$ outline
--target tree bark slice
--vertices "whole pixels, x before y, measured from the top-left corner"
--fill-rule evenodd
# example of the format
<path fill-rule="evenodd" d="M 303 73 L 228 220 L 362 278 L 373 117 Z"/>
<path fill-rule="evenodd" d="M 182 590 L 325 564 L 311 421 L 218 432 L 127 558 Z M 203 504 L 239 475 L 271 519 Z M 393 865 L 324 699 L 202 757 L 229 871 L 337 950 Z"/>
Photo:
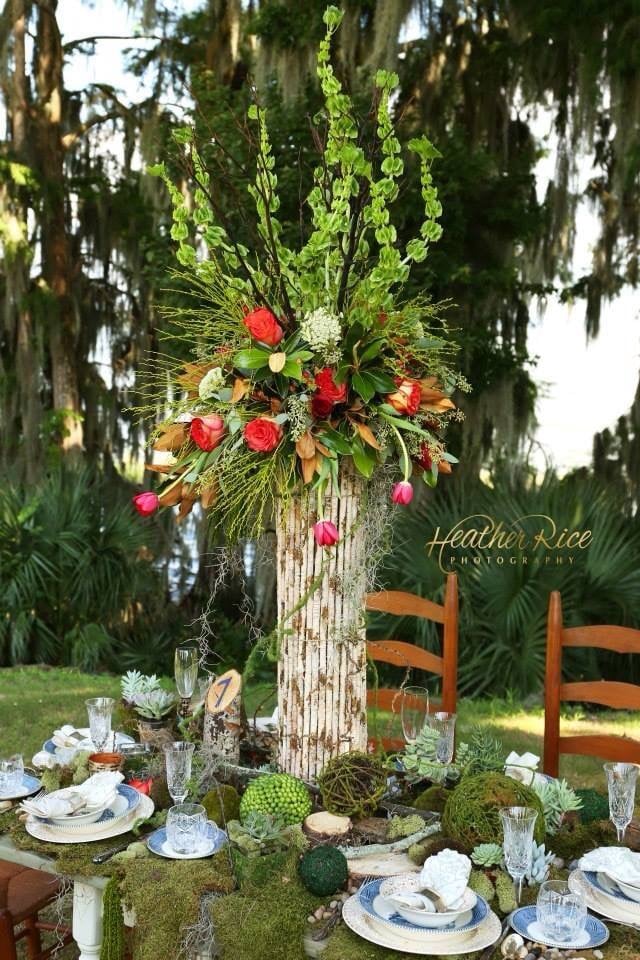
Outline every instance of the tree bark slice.
<path fill-rule="evenodd" d="M 366 581 L 364 546 L 359 510 L 363 493 L 363 483 L 350 465 L 342 465 L 338 490 L 328 488 L 324 501 L 322 517 L 317 517 L 314 500 L 305 493 L 293 498 L 281 514 L 277 527 L 277 584 L 280 649 L 278 672 L 279 742 L 279 762 L 281 769 L 308 780 L 314 780 L 331 757 L 353 750 L 367 750 L 366 694 L 366 650 L 364 608 Z M 338 528 L 340 540 L 335 547 L 317 547 L 313 534 L 313 523 L 319 519 L 331 520 Z"/>

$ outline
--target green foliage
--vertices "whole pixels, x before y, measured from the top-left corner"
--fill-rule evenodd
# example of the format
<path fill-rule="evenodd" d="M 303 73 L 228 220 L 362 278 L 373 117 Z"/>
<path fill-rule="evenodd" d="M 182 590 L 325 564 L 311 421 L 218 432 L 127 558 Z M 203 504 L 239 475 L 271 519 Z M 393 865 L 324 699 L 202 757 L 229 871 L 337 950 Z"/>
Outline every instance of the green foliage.
<path fill-rule="evenodd" d="M 584 825 L 596 821 L 609 819 L 609 805 L 607 796 L 591 788 L 585 788 L 574 791 L 582 803 L 579 813 L 580 820 Z"/>
<path fill-rule="evenodd" d="M 545 824 L 542 804 L 536 793 L 529 787 L 500 773 L 488 772 L 466 778 L 453 792 L 446 804 L 442 819 L 442 829 L 444 833 L 463 843 L 470 851 L 480 843 L 502 843 L 502 827 L 499 815 L 500 808 L 512 806 L 528 806 L 538 811 L 534 834 L 536 841 L 542 843 L 545 836 Z"/>
<path fill-rule="evenodd" d="M 432 811 L 442 813 L 447 800 L 452 792 L 438 784 L 434 784 L 421 792 L 412 805 L 417 809 Z"/>
<path fill-rule="evenodd" d="M 554 779 L 534 786 L 535 791 L 543 803 L 545 822 L 547 833 L 553 835 L 561 828 L 566 814 L 580 810 L 582 805 L 581 799 L 565 780 Z"/>
<path fill-rule="evenodd" d="M 331 813 L 344 816 L 367 816 L 374 813 L 386 789 L 387 783 L 387 773 L 381 761 L 377 758 L 358 751 L 352 751 L 332 758 L 320 773 L 318 780 L 324 806 Z"/>
<path fill-rule="evenodd" d="M 260 776 L 250 783 L 242 797 L 240 805 L 240 820 L 245 824 L 252 813 L 271 814 L 280 818 L 287 826 L 302 822 L 311 811 L 312 805 L 308 789 L 302 781 L 288 774 L 277 773 Z"/>
<path fill-rule="evenodd" d="M 497 843 L 481 843 L 476 846 L 471 853 L 471 859 L 474 864 L 478 866 L 485 867 L 500 866 L 503 862 L 503 849 L 501 845 Z"/>
<path fill-rule="evenodd" d="M 300 878 L 304 886 L 312 893 L 321 897 L 331 896 L 346 885 L 348 877 L 348 866 L 346 858 L 337 848 L 328 844 L 318 846 L 304 854 L 299 863 L 298 870 Z"/>
<path fill-rule="evenodd" d="M 542 522 L 548 532 L 552 520 L 558 532 L 566 529 L 592 530 L 592 542 L 585 550 L 524 550 L 528 563 L 519 562 L 521 550 L 504 550 L 504 564 L 496 563 L 499 550 L 444 549 L 442 566 L 458 571 L 461 602 L 460 622 L 459 691 L 472 696 L 508 690 L 520 697 L 540 690 L 544 678 L 546 613 L 549 592 L 556 589 L 562 592 L 565 626 L 599 622 L 640 626 L 640 570 L 636 561 L 640 550 L 639 519 L 623 509 L 623 503 L 582 471 L 560 480 L 552 471 L 538 481 L 522 469 L 495 471 L 490 485 L 476 481 L 444 489 L 436 498 L 425 498 L 398 515 L 394 544 L 382 576 L 386 588 L 405 590 L 433 599 L 443 590 L 443 573 L 439 566 L 439 549 L 424 546 L 437 535 L 440 540 L 465 517 L 488 516 L 505 529 L 520 517 L 539 518 L 522 522 L 530 541 Z M 637 659 L 584 648 L 564 651 L 563 675 L 568 679 L 592 676 L 631 680 L 639 678 Z M 423 619 L 373 616 L 370 636 L 394 636 L 439 652 L 442 642 L 436 627 Z"/>

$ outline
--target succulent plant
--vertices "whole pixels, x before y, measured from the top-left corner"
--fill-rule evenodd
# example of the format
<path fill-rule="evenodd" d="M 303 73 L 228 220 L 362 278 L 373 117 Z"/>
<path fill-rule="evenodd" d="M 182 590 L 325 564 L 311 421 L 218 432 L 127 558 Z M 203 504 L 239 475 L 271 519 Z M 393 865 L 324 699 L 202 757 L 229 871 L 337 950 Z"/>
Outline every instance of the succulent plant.
<path fill-rule="evenodd" d="M 582 806 L 582 800 L 568 784 L 566 780 L 551 780 L 544 782 L 534 782 L 534 788 L 543 805 L 546 831 L 551 835 L 555 834 L 560 828 L 567 813 L 580 810 Z"/>
<path fill-rule="evenodd" d="M 532 861 L 531 871 L 526 875 L 526 879 L 529 886 L 543 883 L 547 877 L 551 865 L 555 855 L 552 851 L 547 852 L 544 844 L 538 845 L 534 840 L 533 844 Z"/>
<path fill-rule="evenodd" d="M 159 689 L 160 685 L 158 678 L 154 675 L 145 675 L 136 670 L 129 670 L 121 678 L 121 691 L 122 699 L 128 703 L 134 703 L 137 696 L 146 693 Z"/>
<path fill-rule="evenodd" d="M 475 865 L 483 867 L 502 866 L 504 857 L 502 846 L 496 843 L 481 843 L 476 846 L 471 854 L 471 860 Z"/>
<path fill-rule="evenodd" d="M 170 713 L 175 704 L 175 699 L 174 695 L 159 688 L 142 693 L 136 694 L 133 703 L 135 711 L 141 717 L 145 719 L 161 719 Z"/>

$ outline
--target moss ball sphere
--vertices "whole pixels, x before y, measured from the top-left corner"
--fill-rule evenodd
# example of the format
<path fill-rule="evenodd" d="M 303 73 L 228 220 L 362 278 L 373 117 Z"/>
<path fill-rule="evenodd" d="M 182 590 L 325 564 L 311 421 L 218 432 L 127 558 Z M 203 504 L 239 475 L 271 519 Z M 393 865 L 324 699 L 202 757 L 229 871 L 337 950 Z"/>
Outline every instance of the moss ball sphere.
<path fill-rule="evenodd" d="M 324 897 L 335 893 L 346 885 L 348 877 L 348 866 L 346 858 L 337 848 L 327 844 L 319 846 L 304 854 L 299 863 L 299 876 L 306 889 L 318 896 Z"/>
<path fill-rule="evenodd" d="M 464 778 L 447 800 L 442 818 L 442 829 L 443 833 L 461 842 L 469 851 L 481 843 L 503 843 L 503 834 L 500 812 L 501 807 L 524 806 L 535 809 L 538 813 L 534 833 L 535 841 L 542 843 L 546 834 L 542 802 L 533 789 L 512 778 L 491 771 Z"/>
<path fill-rule="evenodd" d="M 228 784 L 221 784 L 207 792 L 201 801 L 207 812 L 207 818 L 222 827 L 229 821 L 239 819 L 240 798 L 238 793 L 234 787 Z"/>
<path fill-rule="evenodd" d="M 318 778 L 323 804 L 328 811 L 334 815 L 367 817 L 375 812 L 387 788 L 387 772 L 379 759 L 358 750 L 335 757 L 329 761 Z"/>
<path fill-rule="evenodd" d="M 243 795 L 240 804 L 240 820 L 244 824 L 249 814 L 255 811 L 280 816 L 287 825 L 293 825 L 302 822 L 311 811 L 312 803 L 308 789 L 302 781 L 288 774 L 268 774 L 259 777 L 252 781 Z"/>

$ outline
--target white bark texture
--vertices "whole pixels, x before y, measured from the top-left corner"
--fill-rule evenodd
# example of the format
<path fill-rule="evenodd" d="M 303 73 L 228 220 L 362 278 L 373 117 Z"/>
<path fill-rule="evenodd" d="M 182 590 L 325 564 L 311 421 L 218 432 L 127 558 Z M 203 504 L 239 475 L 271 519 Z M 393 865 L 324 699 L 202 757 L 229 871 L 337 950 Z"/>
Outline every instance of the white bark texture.
<path fill-rule="evenodd" d="M 281 769 L 304 779 L 314 780 L 329 759 L 338 754 L 354 750 L 367 750 L 366 698 L 366 651 L 364 609 L 366 586 L 365 544 L 359 511 L 363 490 L 362 481 L 344 466 L 340 478 L 340 497 L 329 487 L 324 502 L 323 517 L 317 518 L 315 497 L 296 496 L 282 513 L 277 526 L 277 586 L 280 651 L 278 671 L 279 741 L 279 764 Z M 336 547 L 316 547 L 312 527 L 317 519 L 332 520 L 338 528 L 340 540 Z M 311 586 L 323 569 L 322 580 L 314 591 Z"/>

